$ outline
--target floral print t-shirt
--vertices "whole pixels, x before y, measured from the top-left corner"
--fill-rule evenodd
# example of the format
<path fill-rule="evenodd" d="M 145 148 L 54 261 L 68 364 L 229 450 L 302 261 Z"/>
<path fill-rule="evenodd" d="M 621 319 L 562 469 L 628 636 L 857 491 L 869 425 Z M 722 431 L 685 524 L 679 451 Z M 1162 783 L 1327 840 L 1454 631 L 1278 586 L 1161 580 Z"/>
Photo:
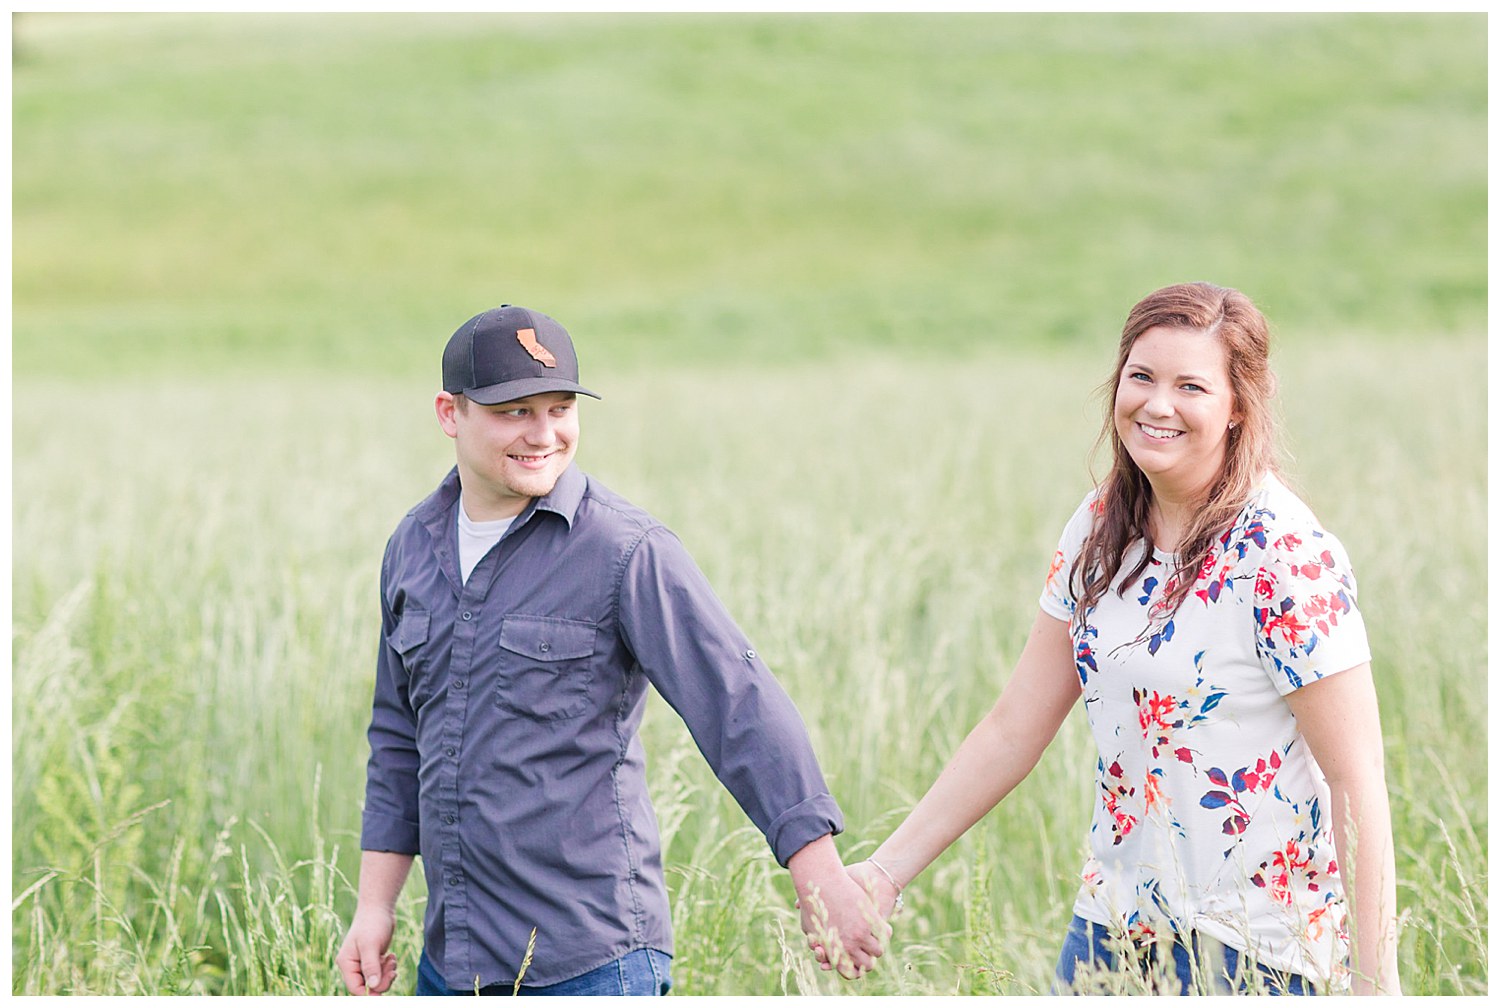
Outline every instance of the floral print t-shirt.
<path fill-rule="evenodd" d="M 1081 917 L 1144 941 L 1199 931 L 1271 967 L 1341 987 L 1347 976 L 1346 907 L 1335 852 L 1328 787 L 1283 696 L 1304 685 L 1370 660 L 1353 574 L 1342 546 L 1279 479 L 1268 475 L 1197 573 L 1197 581 L 1176 613 L 1165 611 L 1175 557 L 1157 552 L 1140 578 L 1119 597 L 1119 581 L 1136 564 L 1141 546 L 1126 554 L 1121 576 L 1091 611 L 1079 613 L 1070 587 L 1072 568 L 1094 519 L 1095 493 L 1088 495 L 1063 532 L 1041 600 L 1042 610 L 1069 623 L 1087 716 L 1099 751 L 1089 851 L 1074 912 Z"/>

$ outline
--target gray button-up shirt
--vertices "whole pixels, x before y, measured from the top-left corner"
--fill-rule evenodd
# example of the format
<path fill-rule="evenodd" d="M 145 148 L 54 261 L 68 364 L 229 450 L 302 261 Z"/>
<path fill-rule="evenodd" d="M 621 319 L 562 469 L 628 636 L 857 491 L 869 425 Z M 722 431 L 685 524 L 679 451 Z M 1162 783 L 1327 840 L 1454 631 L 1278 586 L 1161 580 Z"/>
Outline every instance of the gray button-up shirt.
<path fill-rule="evenodd" d="M 680 715 L 715 773 L 762 832 L 782 865 L 806 843 L 842 829 L 842 813 L 830 795 L 796 708 L 724 608 L 678 539 L 655 519 L 570 466 L 548 496 L 532 501 L 464 582 L 458 568 L 456 520 L 460 484 L 456 470 L 402 521 L 388 543 L 381 572 L 382 638 L 377 665 L 361 847 L 421 856 L 428 889 L 425 948 L 450 987 L 513 983 L 534 927 L 536 946 L 525 982 L 546 985 L 574 977 L 641 947 L 673 951 L 657 821 L 647 795 L 644 753 L 637 734 L 648 680 Z"/>

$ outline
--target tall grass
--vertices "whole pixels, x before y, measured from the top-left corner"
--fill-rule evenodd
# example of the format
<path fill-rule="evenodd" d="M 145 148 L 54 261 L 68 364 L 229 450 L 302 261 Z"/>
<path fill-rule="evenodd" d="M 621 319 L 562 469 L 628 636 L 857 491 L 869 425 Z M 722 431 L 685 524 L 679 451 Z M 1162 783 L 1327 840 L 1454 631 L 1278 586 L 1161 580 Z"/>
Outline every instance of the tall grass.
<path fill-rule="evenodd" d="M 1062 520 L 1080 497 L 1095 417 L 1086 404 L 1124 307 L 1158 284 L 1201 277 L 1244 287 L 1282 328 L 1287 415 L 1306 496 L 1354 554 L 1372 634 L 1400 843 L 1406 989 L 1420 994 L 1487 990 L 1486 622 L 1483 401 L 1486 167 L 1483 15 L 348 16 L 23 14 L 13 21 L 13 991 L 17 993 L 329 993 L 341 986 L 329 962 L 352 904 L 380 545 L 452 461 L 429 415 L 435 339 L 470 311 L 509 299 L 558 313 L 585 345 L 586 380 L 609 397 L 585 406 L 584 466 L 677 528 L 800 705 L 848 818 L 845 856 L 866 853 L 912 804 L 1009 675 Z M 671 713 L 655 701 L 645 728 L 676 916 L 682 993 L 1023 993 L 1045 989 L 1082 857 L 1091 743 L 1079 717 L 1069 723 L 1029 781 L 920 880 L 881 970 L 855 988 L 818 972 L 803 949 L 788 883 Z M 403 898 L 397 951 L 411 983 L 423 896 L 415 882 Z"/>
<path fill-rule="evenodd" d="M 13 991 L 17 993 L 323 993 L 340 987 L 330 961 L 352 904 L 369 690 L 376 635 L 375 579 L 380 547 L 393 524 L 446 470 L 452 450 L 431 419 L 424 382 L 222 380 L 193 385 L 30 383 L 16 390 L 13 747 Z M 1100 355 L 1031 352 L 980 356 L 925 370 L 893 356 L 724 374 L 709 367 L 598 374 L 605 401 L 584 407 L 583 466 L 674 525 L 799 705 L 848 820 L 844 856 L 867 854 L 912 804 L 1004 683 L 1035 608 L 1039 582 L 1062 522 L 1084 490 Z M 1487 991 L 1487 849 L 1486 700 L 1483 350 L 1476 341 L 1430 343 L 1418 369 L 1400 352 L 1338 340 L 1280 361 L 1299 485 L 1353 554 L 1376 658 L 1398 839 L 1404 984 L 1410 994 Z M 654 700 L 644 729 L 673 895 L 680 994 L 1044 992 L 1070 906 L 1087 826 L 1092 745 L 1081 717 L 1072 717 L 1031 778 L 915 884 L 882 967 L 856 986 L 816 972 L 803 946 L 787 880 L 665 706 Z M 422 892 L 413 881 L 401 905 L 402 983 L 414 977 Z M 1442 402 L 1440 410 L 1371 404 L 1398 373 L 1404 401 Z"/>

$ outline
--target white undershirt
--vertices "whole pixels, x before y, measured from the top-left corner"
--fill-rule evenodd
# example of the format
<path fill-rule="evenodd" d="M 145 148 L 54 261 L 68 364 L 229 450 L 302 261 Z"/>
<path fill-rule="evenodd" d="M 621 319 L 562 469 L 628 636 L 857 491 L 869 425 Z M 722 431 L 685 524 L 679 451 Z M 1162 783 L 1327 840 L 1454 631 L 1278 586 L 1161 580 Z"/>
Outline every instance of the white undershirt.
<path fill-rule="evenodd" d="M 460 500 L 457 517 L 459 556 L 462 579 L 466 582 L 475 566 L 505 533 L 513 521 L 514 517 L 488 521 L 474 521 L 469 518 Z"/>

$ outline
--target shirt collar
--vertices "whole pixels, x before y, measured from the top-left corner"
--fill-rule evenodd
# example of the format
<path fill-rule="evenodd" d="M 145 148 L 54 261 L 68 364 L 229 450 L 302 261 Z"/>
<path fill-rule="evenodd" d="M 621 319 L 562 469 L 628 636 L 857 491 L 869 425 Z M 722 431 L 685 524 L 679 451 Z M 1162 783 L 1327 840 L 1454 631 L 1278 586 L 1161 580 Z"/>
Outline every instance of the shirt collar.
<path fill-rule="evenodd" d="M 562 517 L 571 527 L 587 488 L 587 478 L 575 463 L 570 463 L 558 480 L 549 494 L 532 500 L 518 516 L 514 526 L 518 528 L 526 522 L 535 511 L 549 511 Z M 456 514 L 455 506 L 460 496 L 460 481 L 456 465 L 438 487 L 416 510 L 416 517 L 440 536 L 440 527 Z"/>
<path fill-rule="evenodd" d="M 577 512 L 587 488 L 587 478 L 574 462 L 570 462 L 568 467 L 559 478 L 550 493 L 533 501 L 521 517 L 524 519 L 531 510 L 545 510 L 560 515 L 572 527 Z"/>

